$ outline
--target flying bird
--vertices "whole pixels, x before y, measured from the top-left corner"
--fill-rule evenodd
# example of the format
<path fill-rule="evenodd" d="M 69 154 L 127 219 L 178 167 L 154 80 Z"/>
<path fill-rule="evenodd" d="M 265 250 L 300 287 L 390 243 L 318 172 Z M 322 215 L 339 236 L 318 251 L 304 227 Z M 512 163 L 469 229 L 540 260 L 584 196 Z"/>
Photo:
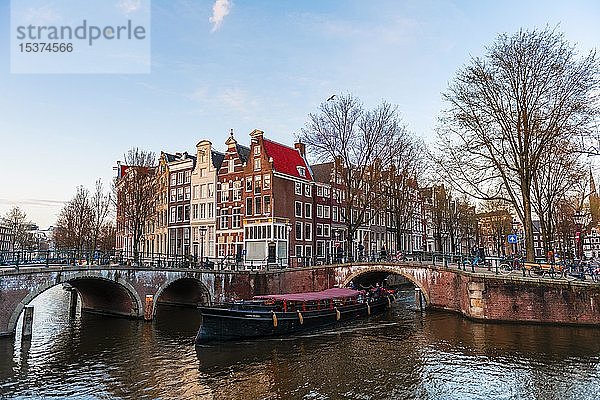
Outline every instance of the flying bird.
<path fill-rule="evenodd" d="M 327 100 L 328 101 L 330 101 L 334 99 L 336 95 L 334 94 L 330 96 Z"/>

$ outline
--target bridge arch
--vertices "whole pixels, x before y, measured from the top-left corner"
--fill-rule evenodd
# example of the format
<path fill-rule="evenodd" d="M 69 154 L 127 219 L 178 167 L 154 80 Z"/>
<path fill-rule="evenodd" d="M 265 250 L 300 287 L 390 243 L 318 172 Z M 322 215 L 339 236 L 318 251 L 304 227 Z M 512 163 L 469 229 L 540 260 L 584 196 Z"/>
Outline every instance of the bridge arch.
<path fill-rule="evenodd" d="M 414 285 L 421 290 L 426 306 L 430 304 L 429 294 L 424 285 L 413 273 L 414 268 L 408 268 L 395 265 L 358 265 L 353 267 L 350 273 L 342 279 L 342 287 L 346 287 L 351 281 L 360 276 L 368 273 L 381 272 L 399 275 L 404 277 Z"/>
<path fill-rule="evenodd" d="M 159 304 L 167 304 L 186 305 L 195 307 L 199 304 L 208 305 L 212 304 L 212 296 L 211 292 L 205 283 L 199 278 L 187 275 L 168 278 L 164 283 L 160 285 L 154 296 L 154 301 L 152 313 L 153 317 L 156 315 L 156 309 Z"/>
<path fill-rule="evenodd" d="M 115 276 L 115 279 L 110 279 L 88 271 L 59 274 L 55 278 L 37 285 L 17 304 L 10 317 L 8 325 L 8 332 L 14 332 L 20 315 L 24 308 L 39 295 L 51 288 L 64 283 L 70 284 L 78 293 L 82 301 L 82 308 L 88 311 L 132 317 L 136 318 L 144 316 L 144 305 L 138 293 L 130 283 Z"/>

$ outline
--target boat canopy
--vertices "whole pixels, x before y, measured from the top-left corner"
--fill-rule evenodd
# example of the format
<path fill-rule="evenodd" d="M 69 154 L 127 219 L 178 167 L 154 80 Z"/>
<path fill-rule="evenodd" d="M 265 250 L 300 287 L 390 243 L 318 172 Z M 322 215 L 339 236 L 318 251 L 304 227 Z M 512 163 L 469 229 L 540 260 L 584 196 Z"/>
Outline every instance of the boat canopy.
<path fill-rule="evenodd" d="M 326 300 L 336 298 L 342 298 L 355 297 L 362 293 L 359 291 L 347 288 L 332 288 L 322 291 L 316 292 L 312 292 L 266 295 L 254 296 L 254 299 L 267 300 L 302 301 L 300 302 L 309 301 Z"/>

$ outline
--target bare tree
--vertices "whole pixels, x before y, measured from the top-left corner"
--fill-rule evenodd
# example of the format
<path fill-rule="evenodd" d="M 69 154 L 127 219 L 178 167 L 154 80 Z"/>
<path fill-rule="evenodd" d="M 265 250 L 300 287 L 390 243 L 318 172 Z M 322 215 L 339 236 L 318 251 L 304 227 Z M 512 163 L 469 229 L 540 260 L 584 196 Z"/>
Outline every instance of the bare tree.
<path fill-rule="evenodd" d="M 102 232 L 102 229 L 110 212 L 112 201 L 112 196 L 110 192 L 105 192 L 103 186 L 102 181 L 98 179 L 95 185 L 95 191 L 91 199 L 91 205 L 93 212 L 93 219 L 91 228 L 92 244 L 92 249 L 97 249 L 98 240 Z"/>
<path fill-rule="evenodd" d="M 438 153 L 434 156 L 439 174 L 455 188 L 476 198 L 485 200 L 500 199 L 508 201 L 524 224 L 527 256 L 530 261 L 534 258 L 532 211 L 532 188 L 534 177 L 545 155 L 559 144 L 587 133 L 593 128 L 594 117 L 598 114 L 599 69 L 595 51 L 579 60 L 575 51 L 559 33 L 547 28 L 543 30 L 520 31 L 512 35 L 500 35 L 495 44 L 488 49 L 485 58 L 473 58 L 469 65 L 460 70 L 444 97 L 449 106 L 441 121 L 443 125 L 438 131 Z"/>
<path fill-rule="evenodd" d="M 26 213 L 16 206 L 15 206 L 5 214 L 5 215 L 2 219 L 2 223 L 12 231 L 10 248 L 13 250 L 18 250 L 29 249 L 33 244 L 33 238 L 29 231 L 31 223 L 27 218 Z"/>
<path fill-rule="evenodd" d="M 78 254 L 84 253 L 82 252 L 88 249 L 91 241 L 92 228 L 94 219 L 94 212 L 91 201 L 89 192 L 83 185 L 76 188 L 76 194 L 62 209 L 57 220 L 54 232 L 55 243 L 58 248 L 65 248 L 77 250 Z"/>
<path fill-rule="evenodd" d="M 559 202 L 569 197 L 573 189 L 581 185 L 586 177 L 586 172 L 579 160 L 580 155 L 570 142 L 563 142 L 554 149 L 542 155 L 540 164 L 537 173 L 533 175 L 532 194 L 532 206 L 540 221 L 540 231 L 544 246 L 544 254 L 553 249 L 553 244 L 556 233 L 556 215 Z"/>
<path fill-rule="evenodd" d="M 395 236 L 396 250 L 400 250 L 403 235 L 410 235 L 413 231 L 413 226 L 416 216 L 420 212 L 420 207 L 418 207 L 419 197 L 418 189 L 421 176 L 425 168 L 425 162 L 423 156 L 424 143 L 409 136 L 407 136 L 396 158 L 386 173 L 387 175 L 383 183 L 386 194 L 387 205 L 383 211 L 389 211 L 393 220 L 393 229 Z"/>
<path fill-rule="evenodd" d="M 133 257 L 136 263 L 139 259 L 139 247 L 143 238 L 145 225 L 155 214 L 155 207 L 157 191 L 157 181 L 155 177 L 155 157 L 154 153 L 136 148 L 132 148 L 124 156 L 124 165 L 121 165 L 122 172 L 115 182 L 117 209 L 117 229 L 128 233 L 132 237 Z"/>
<path fill-rule="evenodd" d="M 317 159 L 324 162 L 334 162 L 335 178 L 341 188 L 341 197 L 337 199 L 343 203 L 342 217 L 346 226 L 346 240 L 348 249 L 352 248 L 351 244 L 355 233 L 366 220 L 366 214 L 369 209 L 378 209 L 385 195 L 383 184 L 385 177 L 384 170 L 388 170 L 399 155 L 408 134 L 401 120 L 397 107 L 384 102 L 371 110 L 366 110 L 358 98 L 349 94 L 338 96 L 332 101 L 321 103 L 318 114 L 309 114 L 308 120 L 299 138 L 310 148 Z"/>
<path fill-rule="evenodd" d="M 505 255 L 505 244 L 507 240 L 506 236 L 512 232 L 512 216 L 510 210 L 510 204 L 502 200 L 488 200 L 483 203 L 481 212 L 478 214 L 478 218 L 482 223 L 482 239 L 491 243 L 497 255 Z"/>

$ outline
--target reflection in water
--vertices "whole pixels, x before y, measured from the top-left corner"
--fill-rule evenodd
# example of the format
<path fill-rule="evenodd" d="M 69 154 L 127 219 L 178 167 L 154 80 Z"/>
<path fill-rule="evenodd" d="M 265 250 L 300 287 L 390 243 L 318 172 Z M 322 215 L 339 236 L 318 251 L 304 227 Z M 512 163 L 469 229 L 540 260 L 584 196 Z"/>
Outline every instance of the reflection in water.
<path fill-rule="evenodd" d="M 600 376 L 600 330 L 585 328 L 473 323 L 456 315 L 436 312 L 414 313 L 412 301 L 413 290 L 408 290 L 397 306 L 387 315 L 341 327 L 332 332 L 315 332 L 299 336 L 232 343 L 217 343 L 194 348 L 193 342 L 200 320 L 196 310 L 160 307 L 154 323 L 77 313 L 73 319 L 68 316 L 69 294 L 57 286 L 35 299 L 34 332 L 30 344 L 21 346 L 20 338 L 0 340 L 0 397 L 27 397 L 173 399 L 325 399 L 390 398 L 446 399 L 533 398 L 541 399 L 572 398 L 587 399 L 600 398 L 598 380 Z"/>

